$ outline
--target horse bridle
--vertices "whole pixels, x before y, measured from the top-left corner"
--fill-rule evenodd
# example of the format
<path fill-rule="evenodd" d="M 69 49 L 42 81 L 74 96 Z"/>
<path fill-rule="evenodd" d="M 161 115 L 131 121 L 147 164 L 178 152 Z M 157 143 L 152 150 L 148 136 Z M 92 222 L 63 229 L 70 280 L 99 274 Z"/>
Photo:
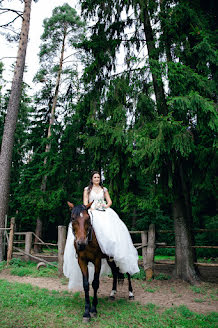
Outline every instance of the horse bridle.
<path fill-rule="evenodd" d="M 93 216 L 92 212 L 90 212 L 91 216 L 91 218 L 90 215 L 89 215 L 87 207 L 84 205 L 82 206 L 84 211 L 85 210 L 86 210 L 90 218 L 91 224 L 90 222 L 90 224 L 87 232 L 86 239 L 88 242 L 92 241 L 93 229 Z M 76 241 L 76 237 L 75 235 L 72 226 L 71 229 L 72 227 L 72 232 L 75 238 Z M 72 220 L 73 222 L 73 219 Z"/>

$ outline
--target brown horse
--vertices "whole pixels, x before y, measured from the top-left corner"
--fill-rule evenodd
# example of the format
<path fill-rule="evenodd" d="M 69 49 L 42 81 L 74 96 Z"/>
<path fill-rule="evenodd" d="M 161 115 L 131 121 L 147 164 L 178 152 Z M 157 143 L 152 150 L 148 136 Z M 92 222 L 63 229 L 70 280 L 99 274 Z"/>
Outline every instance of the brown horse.
<path fill-rule="evenodd" d="M 98 305 L 97 293 L 99 286 L 99 279 L 101 267 L 101 260 L 105 258 L 107 261 L 111 269 L 113 277 L 113 284 L 112 291 L 110 295 L 110 299 L 113 300 L 115 299 L 116 290 L 117 286 L 117 282 L 123 282 L 124 276 L 119 270 L 114 261 L 109 258 L 106 254 L 103 254 L 100 248 L 93 228 L 91 224 L 91 220 L 88 211 L 92 203 L 88 204 L 87 206 L 83 205 L 74 206 L 72 203 L 68 202 L 68 205 L 72 211 L 71 214 L 72 227 L 74 236 L 75 237 L 74 244 L 75 249 L 78 256 L 78 262 L 82 273 L 83 279 L 83 286 L 85 294 L 85 311 L 83 315 L 83 321 L 88 322 L 92 316 L 93 317 L 97 315 L 97 303 Z M 94 295 L 92 305 L 92 307 L 90 303 L 89 292 L 89 280 L 88 265 L 89 261 L 93 263 L 95 268 L 94 277 L 92 285 L 94 291 Z M 129 298 L 130 300 L 134 299 L 130 276 L 127 272 L 129 287 Z"/>

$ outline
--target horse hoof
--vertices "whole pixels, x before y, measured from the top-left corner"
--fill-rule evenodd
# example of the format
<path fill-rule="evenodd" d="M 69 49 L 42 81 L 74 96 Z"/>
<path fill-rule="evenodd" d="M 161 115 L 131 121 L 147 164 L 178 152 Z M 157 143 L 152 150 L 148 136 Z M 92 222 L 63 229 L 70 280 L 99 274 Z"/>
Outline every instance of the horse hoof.
<path fill-rule="evenodd" d="M 134 300 L 134 296 L 129 296 L 129 300 Z"/>
<path fill-rule="evenodd" d="M 109 296 L 109 300 L 114 301 L 115 300 L 115 296 Z"/>
<path fill-rule="evenodd" d="M 90 322 L 91 318 L 92 317 L 83 317 L 83 323 L 87 323 Z"/>
<path fill-rule="evenodd" d="M 90 314 L 92 318 L 97 317 L 97 312 L 90 312 Z"/>

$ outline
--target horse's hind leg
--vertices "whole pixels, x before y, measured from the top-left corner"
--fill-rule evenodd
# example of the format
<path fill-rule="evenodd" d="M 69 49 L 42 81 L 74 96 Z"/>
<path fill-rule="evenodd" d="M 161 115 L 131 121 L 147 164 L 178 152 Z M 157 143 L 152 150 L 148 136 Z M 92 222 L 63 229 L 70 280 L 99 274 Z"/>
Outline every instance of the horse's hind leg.
<path fill-rule="evenodd" d="M 108 261 L 108 263 L 111 269 L 113 277 L 113 281 L 112 290 L 109 297 L 110 300 L 114 300 L 115 299 L 115 295 L 117 290 L 117 286 L 118 272 L 119 269 L 116 266 L 115 262 Z"/>
<path fill-rule="evenodd" d="M 131 278 L 129 273 L 127 273 L 128 278 L 128 282 L 129 294 L 129 300 L 134 300 L 134 296 L 131 282 Z"/>

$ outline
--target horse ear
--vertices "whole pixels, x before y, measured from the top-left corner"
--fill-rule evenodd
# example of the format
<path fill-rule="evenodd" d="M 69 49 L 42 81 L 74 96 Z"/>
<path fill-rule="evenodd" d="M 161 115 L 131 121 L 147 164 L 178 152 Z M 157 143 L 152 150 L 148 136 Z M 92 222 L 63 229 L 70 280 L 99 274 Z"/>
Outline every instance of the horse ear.
<path fill-rule="evenodd" d="M 70 209 L 72 209 L 74 206 L 74 204 L 69 202 L 68 200 L 67 203 Z"/>
<path fill-rule="evenodd" d="M 90 208 L 94 201 L 90 202 L 90 203 L 86 205 L 87 210 Z"/>

